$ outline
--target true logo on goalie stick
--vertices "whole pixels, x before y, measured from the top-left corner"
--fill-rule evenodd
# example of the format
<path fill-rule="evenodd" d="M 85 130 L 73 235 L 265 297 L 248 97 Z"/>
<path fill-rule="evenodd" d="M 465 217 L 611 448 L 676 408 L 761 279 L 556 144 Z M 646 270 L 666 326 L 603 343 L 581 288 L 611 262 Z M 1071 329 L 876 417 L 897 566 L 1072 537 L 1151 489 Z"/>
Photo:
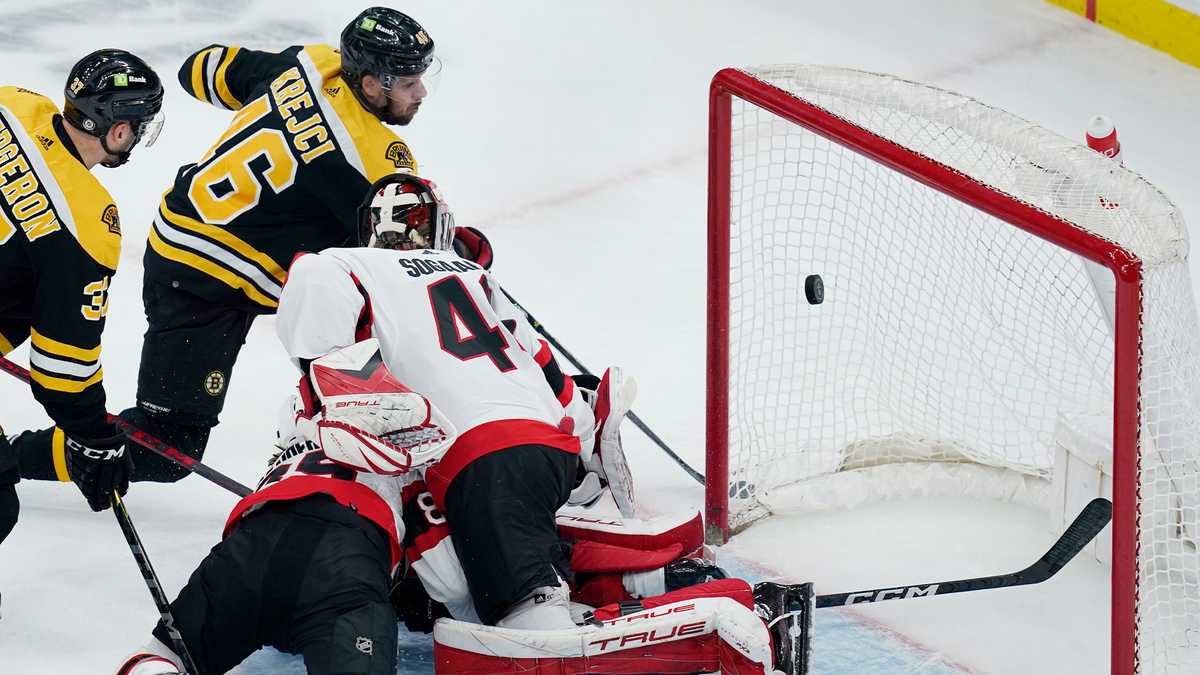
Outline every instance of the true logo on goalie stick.
<path fill-rule="evenodd" d="M 396 168 L 406 169 L 410 171 L 415 170 L 412 153 L 406 144 L 402 141 L 394 141 L 388 147 L 386 151 L 385 157 L 394 164 Z"/>
<path fill-rule="evenodd" d="M 205 378 L 203 385 L 204 389 L 209 395 L 214 397 L 220 395 L 225 387 L 226 379 L 224 373 L 218 370 L 213 370 Z"/>

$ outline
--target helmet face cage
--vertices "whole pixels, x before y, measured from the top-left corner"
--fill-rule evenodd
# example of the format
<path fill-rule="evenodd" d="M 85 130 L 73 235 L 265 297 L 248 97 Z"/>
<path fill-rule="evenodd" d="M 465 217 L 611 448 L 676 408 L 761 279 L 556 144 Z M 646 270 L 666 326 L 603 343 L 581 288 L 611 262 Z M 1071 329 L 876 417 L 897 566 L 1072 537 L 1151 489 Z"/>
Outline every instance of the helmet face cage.
<path fill-rule="evenodd" d="M 359 210 L 359 245 L 400 250 L 428 249 L 451 250 L 454 231 L 453 214 L 442 200 L 431 183 L 410 174 L 392 174 L 378 181 L 371 189 Z"/>

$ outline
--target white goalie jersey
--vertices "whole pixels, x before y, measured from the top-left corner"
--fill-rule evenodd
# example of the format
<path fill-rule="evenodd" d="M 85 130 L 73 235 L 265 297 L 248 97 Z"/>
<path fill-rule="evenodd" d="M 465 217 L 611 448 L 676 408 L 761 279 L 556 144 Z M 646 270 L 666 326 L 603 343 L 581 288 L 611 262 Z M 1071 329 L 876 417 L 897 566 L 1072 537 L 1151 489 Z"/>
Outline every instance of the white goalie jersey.
<path fill-rule="evenodd" d="M 296 258 L 290 270 L 277 313 L 277 331 L 291 358 L 304 362 L 371 336 L 379 340 L 387 368 L 404 384 L 432 400 L 458 431 L 459 438 L 443 459 L 424 472 L 432 494 L 439 503 L 450 481 L 469 461 L 494 451 L 525 444 L 538 444 L 578 453 L 581 438 L 590 442 L 594 422 L 591 410 L 570 379 L 561 373 L 546 344 L 500 290 L 488 271 L 445 250 L 332 249 Z"/>

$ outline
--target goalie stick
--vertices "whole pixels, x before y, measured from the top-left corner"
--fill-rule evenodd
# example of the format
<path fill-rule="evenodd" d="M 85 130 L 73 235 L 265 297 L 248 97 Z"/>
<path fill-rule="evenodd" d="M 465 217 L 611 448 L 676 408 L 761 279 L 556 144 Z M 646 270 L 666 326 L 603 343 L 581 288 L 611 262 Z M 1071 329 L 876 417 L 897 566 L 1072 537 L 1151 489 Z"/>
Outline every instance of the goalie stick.
<path fill-rule="evenodd" d="M 241 497 L 249 495 L 253 490 L 177 449 L 158 438 L 147 433 L 115 415 L 107 414 L 107 420 L 127 435 L 128 439 L 144 447 L 186 469 L 199 475 Z M 28 384 L 32 380 L 29 371 L 4 357 L 0 357 L 0 366 L 7 372 Z"/>
<path fill-rule="evenodd" d="M 1049 550 L 1038 560 L 1023 570 L 1014 573 L 958 580 L 814 596 L 812 583 L 785 585 L 769 581 L 754 584 L 754 598 L 760 613 L 768 622 L 776 664 L 787 675 L 807 675 L 809 667 L 812 621 L 812 611 L 816 609 L 947 594 L 1037 584 L 1050 579 L 1079 553 L 1111 521 L 1112 505 L 1107 499 L 1097 498 L 1088 504 Z"/>
<path fill-rule="evenodd" d="M 1097 498 L 1090 501 L 1055 543 L 1040 559 L 1021 571 L 1005 574 L 949 581 L 945 581 L 815 596 L 816 608 L 823 608 L 948 594 L 1038 584 L 1051 578 L 1069 562 L 1111 521 L 1112 503 L 1105 498 Z"/>
<path fill-rule="evenodd" d="M 533 328 L 541 335 L 580 372 L 585 375 L 594 374 L 547 331 L 543 325 L 505 289 L 501 288 L 502 293 L 507 297 L 512 304 L 524 314 Z M 632 423 L 694 479 L 702 485 L 705 485 L 705 476 L 696 470 L 680 457 L 631 410 L 626 415 Z"/>
<path fill-rule="evenodd" d="M 198 670 L 177 627 L 169 602 L 129 515 L 119 494 L 114 493 L 112 504 L 114 514 L 159 613 L 166 631 L 171 639 L 172 646 L 180 660 L 186 675 L 200 675 Z"/>

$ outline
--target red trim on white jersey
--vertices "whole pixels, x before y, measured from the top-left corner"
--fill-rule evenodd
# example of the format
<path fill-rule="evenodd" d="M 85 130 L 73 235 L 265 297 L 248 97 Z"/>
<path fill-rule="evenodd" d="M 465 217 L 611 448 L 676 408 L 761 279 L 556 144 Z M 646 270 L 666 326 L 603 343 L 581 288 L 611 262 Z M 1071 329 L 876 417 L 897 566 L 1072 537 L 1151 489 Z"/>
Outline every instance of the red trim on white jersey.
<path fill-rule="evenodd" d="M 544 422 L 526 419 L 489 421 L 476 426 L 460 435 L 445 456 L 425 471 L 426 482 L 437 504 L 445 508 L 445 493 L 450 484 L 460 471 L 473 461 L 481 457 L 505 449 L 525 445 L 539 445 L 555 448 L 575 455 L 581 451 L 578 437 L 568 434 Z"/>
<path fill-rule="evenodd" d="M 223 533 L 224 538 L 229 535 L 243 515 L 252 507 L 272 501 L 292 500 L 316 494 L 326 494 L 339 503 L 352 509 L 359 515 L 377 525 L 388 535 L 392 566 L 396 567 L 402 560 L 401 540 L 396 527 L 395 514 L 385 500 L 370 488 L 359 483 L 322 476 L 293 476 L 248 495 L 236 504 L 227 520 Z"/>
<path fill-rule="evenodd" d="M 544 368 L 549 364 L 553 357 L 550 347 L 547 341 L 543 339 L 538 339 L 538 350 L 534 356 L 535 361 L 539 367 Z"/>
<path fill-rule="evenodd" d="M 290 274 L 291 268 L 299 259 L 307 255 L 312 255 L 312 253 L 307 251 L 300 251 L 295 254 L 289 264 L 287 272 Z"/>
<path fill-rule="evenodd" d="M 357 276 L 351 271 L 350 276 L 363 300 L 363 306 L 359 315 L 355 330 L 355 337 L 356 341 L 361 341 L 373 336 L 373 322 L 374 318 L 371 300 L 370 296 Z"/>
<path fill-rule="evenodd" d="M 557 394 L 557 399 L 564 408 L 568 407 L 572 401 L 575 394 L 575 390 L 576 386 L 573 379 L 568 376 L 563 376 L 563 385 L 561 389 Z"/>

